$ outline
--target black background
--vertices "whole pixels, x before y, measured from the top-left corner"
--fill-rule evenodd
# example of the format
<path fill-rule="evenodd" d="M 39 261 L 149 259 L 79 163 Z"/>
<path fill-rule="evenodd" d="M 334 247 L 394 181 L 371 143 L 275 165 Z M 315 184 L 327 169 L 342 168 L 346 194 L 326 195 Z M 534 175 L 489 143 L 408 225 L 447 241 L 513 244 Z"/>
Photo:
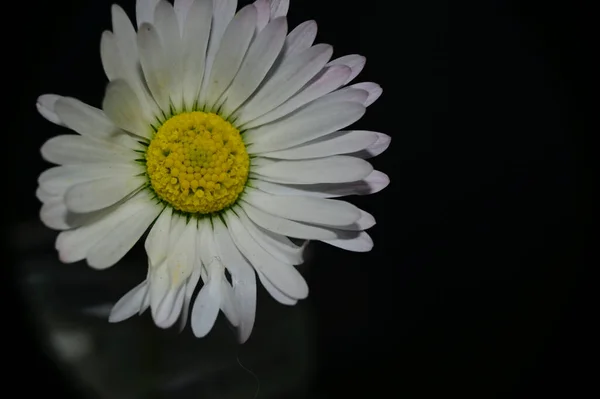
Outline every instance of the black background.
<path fill-rule="evenodd" d="M 390 176 L 391 186 L 377 195 L 352 200 L 375 216 L 379 223 L 370 231 L 376 246 L 370 254 L 356 254 L 314 243 L 317 262 L 307 278 L 312 291 L 308 300 L 317 313 L 317 371 L 305 397 L 428 397 L 430 392 L 476 396 L 481 398 L 534 397 L 555 393 L 578 397 L 591 383 L 589 329 L 598 312 L 589 312 L 592 288 L 585 266 L 584 227 L 589 219 L 583 132 L 585 127 L 584 76 L 597 45 L 589 48 L 585 40 L 592 26 L 584 11 L 548 3 L 490 1 L 450 8 L 446 1 L 349 1 L 293 0 L 288 19 L 291 27 L 310 18 L 319 23 L 318 42 L 332 43 L 336 56 L 354 53 L 366 55 L 368 62 L 358 81 L 376 81 L 385 92 L 356 126 L 387 133 L 392 137 L 391 148 L 372 163 Z M 5 234 L 10 237 L 18 223 L 37 220 L 40 206 L 34 195 L 37 175 L 47 167 L 38 153 L 42 142 L 61 131 L 35 113 L 35 99 L 44 92 L 68 95 L 99 107 L 106 82 L 98 54 L 101 31 L 110 28 L 110 1 L 104 1 L 14 2 L 3 16 L 6 29 L 2 62 L 6 85 L 3 124 L 4 173 L 5 221 Z M 5 364 L 10 374 L 7 390 L 26 395 L 42 390 L 47 394 L 77 397 L 66 375 L 59 370 L 34 334 L 26 313 L 28 309 L 14 282 L 18 255 L 9 245 L 3 274 Z M 119 2 L 132 17 L 133 1 Z"/>

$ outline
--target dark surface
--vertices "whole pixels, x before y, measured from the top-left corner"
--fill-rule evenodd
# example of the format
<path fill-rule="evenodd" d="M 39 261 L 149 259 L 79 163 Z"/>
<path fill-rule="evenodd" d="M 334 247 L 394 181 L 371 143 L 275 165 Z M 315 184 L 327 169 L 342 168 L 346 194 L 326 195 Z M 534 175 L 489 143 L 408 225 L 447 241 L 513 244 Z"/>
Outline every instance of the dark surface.
<path fill-rule="evenodd" d="M 114 326 L 84 310 L 115 301 L 144 276 L 145 258 L 142 248 L 137 248 L 117 266 L 100 274 L 82 264 L 60 265 L 53 248 L 55 233 L 43 227 L 37 215 L 40 206 L 34 195 L 37 175 L 48 166 L 40 159 L 39 146 L 61 130 L 36 114 L 35 97 L 46 92 L 68 95 L 99 107 L 106 82 L 98 54 L 101 31 L 110 28 L 110 1 L 13 3 L 5 19 L 23 19 L 5 35 L 6 98 L 4 136 L 15 140 L 3 153 L 10 156 L 3 175 L 13 188 L 5 190 L 5 243 L 8 249 L 3 275 L 5 353 L 10 375 L 7 390 L 26 396 L 37 392 L 73 398 L 253 398 L 257 381 L 237 364 L 236 355 L 261 381 L 259 398 L 427 397 L 429 392 L 473 394 L 480 398 L 537 397 L 550 393 L 576 397 L 591 385 L 592 371 L 587 369 L 590 321 L 591 283 L 586 270 L 583 227 L 588 223 L 587 173 L 583 144 L 584 114 L 591 106 L 583 101 L 586 66 L 597 46 L 588 49 L 585 40 L 590 25 L 584 12 L 546 4 L 493 2 L 450 12 L 446 1 L 402 2 L 372 1 L 368 2 L 297 0 L 291 4 L 290 27 L 310 18 L 319 22 L 318 41 L 333 44 L 336 56 L 360 52 L 369 60 L 358 81 L 377 81 L 385 92 L 356 127 L 385 132 L 393 137 L 391 148 L 373 161 L 375 167 L 389 174 L 392 183 L 383 193 L 351 200 L 376 216 L 378 224 L 370 231 L 376 246 L 370 254 L 354 254 L 318 243 L 311 244 L 309 261 L 304 269 L 311 291 L 310 297 L 292 309 L 276 304 L 261 291 L 253 337 L 242 347 L 236 345 L 222 318 L 207 339 L 195 340 L 189 329 L 180 335 L 155 328 L 147 315 Z M 66 362 L 50 347 L 52 333 L 59 329 L 90 334 L 95 354 L 82 364 Z M 119 2 L 133 16 L 133 2 Z"/>

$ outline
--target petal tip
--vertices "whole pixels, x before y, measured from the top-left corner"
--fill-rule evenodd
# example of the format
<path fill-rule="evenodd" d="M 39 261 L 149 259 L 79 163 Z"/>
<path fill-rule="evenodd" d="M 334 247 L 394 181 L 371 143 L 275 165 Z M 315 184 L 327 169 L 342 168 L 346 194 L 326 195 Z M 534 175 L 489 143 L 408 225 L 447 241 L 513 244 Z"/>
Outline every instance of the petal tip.
<path fill-rule="evenodd" d="M 64 125 L 60 119 L 56 113 L 54 109 L 55 103 L 62 97 L 55 94 L 43 94 L 38 97 L 36 101 L 36 109 L 43 117 L 49 121 L 58 125 Z"/>

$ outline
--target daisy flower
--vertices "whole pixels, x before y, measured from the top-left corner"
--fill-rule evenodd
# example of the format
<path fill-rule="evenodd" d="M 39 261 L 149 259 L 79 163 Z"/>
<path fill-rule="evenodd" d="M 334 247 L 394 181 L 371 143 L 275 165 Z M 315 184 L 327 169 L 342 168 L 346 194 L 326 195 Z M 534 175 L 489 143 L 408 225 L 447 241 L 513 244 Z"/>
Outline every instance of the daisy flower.
<path fill-rule="evenodd" d="M 333 49 L 327 44 L 313 44 L 317 30 L 315 21 L 306 21 L 289 32 L 286 19 L 290 0 L 259 0 L 236 11 L 237 0 L 175 0 L 174 5 L 162 0 L 138 0 L 136 6 L 137 30 L 120 6 L 112 6 L 112 31 L 103 32 L 100 49 L 102 64 L 109 81 L 100 110 L 72 98 L 49 94 L 38 97 L 37 109 L 46 119 L 75 132 L 51 138 L 40 148 L 44 159 L 58 165 L 41 173 L 37 195 L 42 202 L 41 219 L 48 227 L 61 231 L 55 241 L 61 262 L 86 261 L 90 267 L 103 270 L 116 264 L 149 229 L 145 244 L 149 265 L 146 279 L 121 298 L 111 311 L 109 322 L 118 322 L 149 309 L 156 325 L 165 329 L 178 322 L 182 328 L 189 317 L 194 336 L 203 337 L 210 331 L 221 309 L 236 330 L 241 343 L 248 339 L 255 321 L 257 278 L 274 299 L 289 306 L 308 296 L 308 285 L 295 267 L 303 262 L 303 251 L 308 240 L 319 240 L 342 249 L 360 252 L 369 251 L 374 244 L 365 230 L 376 224 L 373 216 L 336 197 L 370 194 L 385 188 L 390 180 L 364 160 L 382 152 L 389 146 L 390 136 L 370 131 L 342 130 L 358 120 L 383 91 L 376 83 L 350 84 L 363 68 L 366 58 L 354 54 L 331 60 Z"/>

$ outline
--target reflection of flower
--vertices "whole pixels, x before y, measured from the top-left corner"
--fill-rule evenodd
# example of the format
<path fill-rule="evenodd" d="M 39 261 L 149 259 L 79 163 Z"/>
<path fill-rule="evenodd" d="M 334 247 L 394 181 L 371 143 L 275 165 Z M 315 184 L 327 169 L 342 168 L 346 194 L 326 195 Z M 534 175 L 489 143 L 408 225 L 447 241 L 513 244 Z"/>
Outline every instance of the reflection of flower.
<path fill-rule="evenodd" d="M 365 231 L 376 223 L 372 216 L 348 203 L 330 199 L 346 195 L 375 193 L 389 184 L 388 178 L 363 159 L 383 153 L 391 141 L 387 135 L 366 131 L 337 131 L 357 121 L 382 92 L 375 83 L 361 83 L 345 87 L 363 69 L 365 58 L 353 54 L 331 61 L 332 47 L 324 44 L 313 45 L 317 25 L 311 20 L 300 25 L 287 35 L 287 0 L 259 0 L 235 13 L 236 0 L 176 0 L 174 7 L 163 0 L 137 0 L 137 33 L 121 7 L 113 6 L 113 32 L 105 32 L 100 45 L 103 65 L 110 82 L 100 111 L 71 98 L 49 95 L 40 96 L 37 109 L 49 120 L 78 132 L 50 139 L 41 149 L 46 160 L 61 165 L 45 171 L 39 179 L 38 197 L 44 202 L 40 217 L 49 227 L 61 230 L 56 243 L 62 262 L 86 261 L 99 270 L 116 264 L 153 223 L 145 244 L 149 260 L 148 278 L 127 294 L 114 306 L 109 320 L 118 322 L 150 307 L 155 324 L 166 329 L 179 320 L 185 324 L 192 295 L 201 278 L 204 284 L 195 300 L 190 321 L 196 337 L 208 334 L 221 308 L 244 342 L 249 337 L 254 323 L 256 300 L 255 271 L 265 288 L 280 303 L 291 305 L 308 295 L 308 286 L 294 266 L 303 262 L 303 247 L 287 238 L 322 241 L 352 251 L 369 251 L 373 243 Z"/>

